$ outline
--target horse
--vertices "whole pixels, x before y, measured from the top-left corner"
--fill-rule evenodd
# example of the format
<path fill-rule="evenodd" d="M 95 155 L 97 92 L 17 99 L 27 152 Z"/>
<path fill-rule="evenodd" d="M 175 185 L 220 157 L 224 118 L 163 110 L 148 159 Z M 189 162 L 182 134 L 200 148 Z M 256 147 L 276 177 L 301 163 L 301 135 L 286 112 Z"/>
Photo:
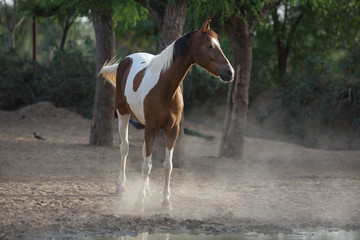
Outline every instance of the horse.
<path fill-rule="evenodd" d="M 145 140 L 142 150 L 143 156 L 141 189 L 138 204 L 140 208 L 144 212 L 145 198 L 149 193 L 149 177 L 152 167 L 152 152 L 155 139 L 159 130 L 164 130 L 166 137 L 166 155 L 163 165 L 165 176 L 162 207 L 168 210 L 172 209 L 170 198 L 170 178 L 173 167 L 172 161 L 173 151 L 179 132 L 179 126 L 184 105 L 182 93 L 180 86 L 191 66 L 197 64 L 224 82 L 231 82 L 234 77 L 234 70 L 221 49 L 217 34 L 210 27 L 211 18 L 207 18 L 201 28 L 191 30 L 173 42 L 159 54 L 155 56 L 151 54 L 142 52 L 132 54 L 124 58 L 118 63 L 111 62 L 104 65 L 100 71 L 104 78 L 115 87 L 115 105 L 118 118 L 118 129 L 121 141 L 120 146 L 121 167 L 115 194 L 122 195 L 125 189 L 126 177 L 125 173 L 127 156 L 129 151 L 128 128 L 130 115 L 144 125 Z"/>

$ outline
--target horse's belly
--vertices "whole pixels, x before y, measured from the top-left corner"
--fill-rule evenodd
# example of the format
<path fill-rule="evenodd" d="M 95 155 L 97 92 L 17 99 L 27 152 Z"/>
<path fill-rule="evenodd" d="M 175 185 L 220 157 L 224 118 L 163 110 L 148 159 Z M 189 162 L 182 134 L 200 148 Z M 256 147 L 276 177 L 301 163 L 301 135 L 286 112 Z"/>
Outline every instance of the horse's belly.
<path fill-rule="evenodd" d="M 128 78 L 126 83 L 125 92 L 126 99 L 131 111 L 140 122 L 145 125 L 146 124 L 144 112 L 144 100 L 146 96 L 149 92 L 156 84 L 159 78 L 159 74 L 156 76 L 152 74 L 146 72 L 141 82 L 139 87 L 134 92 L 134 81 L 136 74 L 145 68 L 154 56 L 149 54 L 143 53 L 138 53 L 128 56 L 132 58 L 133 62 L 129 73 Z"/>

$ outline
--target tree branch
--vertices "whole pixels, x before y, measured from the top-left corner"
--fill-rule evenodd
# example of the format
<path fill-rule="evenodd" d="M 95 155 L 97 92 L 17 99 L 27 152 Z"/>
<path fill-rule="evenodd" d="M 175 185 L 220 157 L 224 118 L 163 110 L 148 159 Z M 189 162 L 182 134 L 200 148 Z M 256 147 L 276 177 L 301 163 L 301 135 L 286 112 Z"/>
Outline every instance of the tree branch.
<path fill-rule="evenodd" d="M 12 30 L 16 29 L 15 28 L 16 16 L 16 9 L 17 1 L 15 0 L 13 0 L 13 13 L 11 23 Z"/>
<path fill-rule="evenodd" d="M 267 4 L 260 10 L 259 17 L 261 19 L 272 9 L 278 6 L 283 0 L 272 0 Z"/>
<path fill-rule="evenodd" d="M 303 10 L 299 15 L 294 23 L 291 27 L 289 32 L 287 42 L 287 44 L 288 46 L 291 41 L 296 30 L 300 24 L 301 20 L 303 19 L 304 15 Z"/>
<path fill-rule="evenodd" d="M 10 28 L 9 21 L 8 20 L 8 16 L 7 5 L 6 0 L 4 0 L 4 4 L 5 18 L 4 17 L 6 25 L 9 30 Z"/>
<path fill-rule="evenodd" d="M 14 30 L 15 29 L 21 25 L 23 23 L 24 19 L 25 18 L 21 18 L 19 22 L 14 26 Z"/>
<path fill-rule="evenodd" d="M 254 20 L 249 22 L 249 26 L 250 28 L 254 28 L 259 21 L 260 20 L 272 9 L 278 6 L 283 0 L 272 0 L 268 2 L 270 3 L 265 4 L 263 8 L 259 11 L 259 17 L 254 19 L 252 19 Z"/>
<path fill-rule="evenodd" d="M 154 18 L 158 25 L 159 26 L 161 26 L 162 20 L 164 13 L 164 8 L 163 8 L 158 4 L 154 2 L 156 1 L 138 0 L 134 0 L 138 3 L 147 9 Z"/>

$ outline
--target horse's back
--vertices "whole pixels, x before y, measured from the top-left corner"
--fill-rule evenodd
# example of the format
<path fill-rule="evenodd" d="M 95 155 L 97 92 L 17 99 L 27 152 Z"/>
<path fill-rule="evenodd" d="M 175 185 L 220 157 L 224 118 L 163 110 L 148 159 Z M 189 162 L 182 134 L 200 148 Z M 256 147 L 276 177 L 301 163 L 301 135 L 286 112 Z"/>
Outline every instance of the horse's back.
<path fill-rule="evenodd" d="M 147 53 L 135 53 L 130 55 L 122 60 L 130 62 L 127 67 L 126 71 L 123 71 L 123 75 L 125 75 L 122 79 L 122 84 L 127 105 L 130 111 L 135 118 L 142 123 L 145 124 L 145 119 L 144 115 L 143 102 L 145 98 L 148 93 L 156 84 L 159 76 L 154 76 L 154 74 L 150 74 L 145 71 L 147 67 L 151 61 L 154 57 L 154 55 Z"/>

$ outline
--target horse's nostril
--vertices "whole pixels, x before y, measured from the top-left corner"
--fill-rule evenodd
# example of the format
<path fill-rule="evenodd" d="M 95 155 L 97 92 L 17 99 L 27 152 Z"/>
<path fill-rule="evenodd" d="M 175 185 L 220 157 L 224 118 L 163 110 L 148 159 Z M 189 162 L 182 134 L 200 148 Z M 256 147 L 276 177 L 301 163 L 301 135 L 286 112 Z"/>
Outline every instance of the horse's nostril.
<path fill-rule="evenodd" d="M 229 68 L 228 70 L 228 74 L 231 78 L 232 76 L 232 72 Z"/>

